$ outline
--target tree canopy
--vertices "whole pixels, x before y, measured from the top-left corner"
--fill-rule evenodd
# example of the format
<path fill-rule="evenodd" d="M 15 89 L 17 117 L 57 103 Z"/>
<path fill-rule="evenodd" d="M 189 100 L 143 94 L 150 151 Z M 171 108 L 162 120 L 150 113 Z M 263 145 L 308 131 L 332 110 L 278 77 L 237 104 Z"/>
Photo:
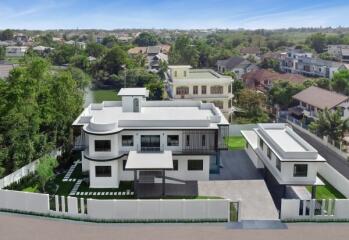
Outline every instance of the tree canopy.
<path fill-rule="evenodd" d="M 139 46 L 154 46 L 158 44 L 158 40 L 157 36 L 153 33 L 147 32 L 142 32 L 134 41 L 135 44 Z"/>

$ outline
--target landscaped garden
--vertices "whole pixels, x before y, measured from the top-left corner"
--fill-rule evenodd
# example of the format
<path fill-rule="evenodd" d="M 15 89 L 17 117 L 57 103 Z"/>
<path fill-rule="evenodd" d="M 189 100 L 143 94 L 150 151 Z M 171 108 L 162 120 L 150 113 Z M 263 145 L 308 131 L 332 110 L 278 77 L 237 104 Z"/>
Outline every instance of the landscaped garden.
<path fill-rule="evenodd" d="M 323 178 L 319 176 L 319 177 L 325 184 L 326 185 L 316 187 L 316 199 L 345 199 L 346 197 L 342 194 L 335 188 L 324 179 Z M 307 186 L 307 189 L 310 193 L 311 191 L 311 186 Z"/>
<path fill-rule="evenodd" d="M 106 90 L 102 89 L 99 89 L 95 90 L 91 90 L 93 97 L 93 98 L 94 103 L 100 103 L 104 101 L 119 101 L 121 98 L 117 95 L 117 91 L 112 89 Z"/>
<path fill-rule="evenodd" d="M 245 148 L 246 142 L 246 141 L 243 136 L 230 136 L 225 138 L 225 142 L 227 145 L 229 150 L 243 150 Z"/>

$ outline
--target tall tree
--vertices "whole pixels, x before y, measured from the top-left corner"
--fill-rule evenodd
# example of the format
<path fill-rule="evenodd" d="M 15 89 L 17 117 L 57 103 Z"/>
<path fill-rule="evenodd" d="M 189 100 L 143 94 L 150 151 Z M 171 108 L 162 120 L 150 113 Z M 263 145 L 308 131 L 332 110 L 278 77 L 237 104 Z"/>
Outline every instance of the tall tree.
<path fill-rule="evenodd" d="M 306 43 L 313 49 L 318 53 L 323 53 L 325 50 L 327 45 L 326 36 L 325 34 L 321 33 L 316 33 L 307 38 Z"/>
<path fill-rule="evenodd" d="M 158 39 L 156 35 L 152 33 L 146 32 L 142 32 L 134 41 L 135 44 L 139 46 L 154 46 L 158 44 Z"/>

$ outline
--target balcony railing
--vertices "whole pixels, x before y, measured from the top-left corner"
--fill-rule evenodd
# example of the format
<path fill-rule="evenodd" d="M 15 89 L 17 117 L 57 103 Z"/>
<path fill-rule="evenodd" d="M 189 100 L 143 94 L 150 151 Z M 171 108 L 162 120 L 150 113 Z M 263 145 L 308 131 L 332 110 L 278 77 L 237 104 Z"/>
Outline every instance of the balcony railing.
<path fill-rule="evenodd" d="M 159 146 L 145 146 L 137 145 L 137 151 L 140 152 L 162 152 L 164 151 L 164 147 L 163 145 Z"/>

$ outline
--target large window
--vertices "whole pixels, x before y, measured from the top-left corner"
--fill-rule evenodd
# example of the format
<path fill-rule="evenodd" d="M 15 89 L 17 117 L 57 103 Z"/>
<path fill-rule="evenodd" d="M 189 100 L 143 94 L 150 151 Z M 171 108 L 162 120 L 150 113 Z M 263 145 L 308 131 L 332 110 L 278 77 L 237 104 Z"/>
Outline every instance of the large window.
<path fill-rule="evenodd" d="M 190 145 L 190 135 L 186 135 L 186 146 L 189 147 Z"/>
<path fill-rule="evenodd" d="M 95 151 L 98 152 L 106 152 L 111 151 L 111 141 L 109 140 L 95 140 Z"/>
<path fill-rule="evenodd" d="M 267 151 L 267 155 L 269 159 L 270 161 L 271 159 L 272 152 L 270 148 L 268 146 Z"/>
<path fill-rule="evenodd" d="M 133 135 L 122 135 L 122 146 L 132 146 L 134 145 L 133 140 Z"/>
<path fill-rule="evenodd" d="M 176 94 L 179 95 L 185 95 L 189 94 L 189 89 L 190 88 L 186 87 L 182 86 L 184 87 L 177 87 L 176 90 Z"/>
<path fill-rule="evenodd" d="M 178 171 L 178 160 L 173 160 L 173 171 Z"/>
<path fill-rule="evenodd" d="M 201 86 L 201 94 L 206 94 L 207 91 L 207 87 L 205 86 Z"/>
<path fill-rule="evenodd" d="M 198 94 L 198 86 L 193 86 L 193 94 L 196 95 Z"/>
<path fill-rule="evenodd" d="M 260 138 L 259 139 L 259 145 L 262 150 L 263 150 L 264 144 L 263 140 Z"/>
<path fill-rule="evenodd" d="M 293 176 L 296 177 L 307 177 L 308 167 L 308 165 L 306 164 L 295 164 L 294 167 L 294 171 Z"/>
<path fill-rule="evenodd" d="M 277 156 L 276 158 L 276 167 L 281 173 L 281 162 L 279 158 Z"/>
<path fill-rule="evenodd" d="M 141 150 L 144 151 L 149 151 L 151 152 L 156 151 L 160 151 L 160 135 L 142 135 L 141 138 Z"/>
<path fill-rule="evenodd" d="M 202 171 L 203 169 L 203 160 L 188 160 L 188 171 Z"/>
<path fill-rule="evenodd" d="M 223 94 L 223 86 L 221 86 L 215 85 L 217 86 L 212 86 L 210 90 L 210 93 L 213 94 Z"/>
<path fill-rule="evenodd" d="M 206 135 L 202 135 L 201 141 L 201 145 L 204 146 L 206 146 Z"/>
<path fill-rule="evenodd" d="M 167 138 L 167 146 L 179 146 L 179 136 L 177 135 L 168 135 Z"/>
<path fill-rule="evenodd" d="M 98 177 L 111 177 L 111 166 L 96 166 L 95 169 L 95 176 Z"/>

